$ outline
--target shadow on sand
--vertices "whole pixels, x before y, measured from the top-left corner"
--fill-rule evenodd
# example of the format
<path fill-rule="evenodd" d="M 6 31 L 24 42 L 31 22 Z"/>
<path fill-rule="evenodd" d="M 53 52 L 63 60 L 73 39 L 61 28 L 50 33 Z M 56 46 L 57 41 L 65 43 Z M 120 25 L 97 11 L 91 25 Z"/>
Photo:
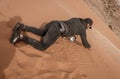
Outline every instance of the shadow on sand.
<path fill-rule="evenodd" d="M 16 23 L 21 21 L 21 18 L 18 16 L 16 16 L 11 18 L 10 17 L 9 21 L 1 21 L 0 24 L 0 28 L 1 26 L 0 31 L 0 79 L 5 79 L 5 71 L 4 73 L 5 70 L 9 65 L 15 54 L 15 47 L 9 43 L 9 39 L 11 35 L 10 36 L 11 32 L 11 31 L 13 27 Z"/>

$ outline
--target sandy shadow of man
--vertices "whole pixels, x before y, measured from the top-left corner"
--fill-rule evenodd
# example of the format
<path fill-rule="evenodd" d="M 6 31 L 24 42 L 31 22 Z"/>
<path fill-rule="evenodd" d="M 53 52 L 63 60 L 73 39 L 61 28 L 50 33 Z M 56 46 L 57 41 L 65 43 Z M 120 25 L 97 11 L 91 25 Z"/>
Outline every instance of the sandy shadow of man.
<path fill-rule="evenodd" d="M 16 23 L 21 21 L 21 18 L 18 16 L 16 16 L 11 18 L 7 21 L 1 21 L 0 24 L 1 29 L 0 30 L 0 79 L 5 79 L 5 71 L 4 73 L 5 70 L 9 65 L 15 54 L 15 47 L 13 46 L 9 43 L 9 38 L 11 37 L 9 37 L 11 33 L 11 30 Z"/>

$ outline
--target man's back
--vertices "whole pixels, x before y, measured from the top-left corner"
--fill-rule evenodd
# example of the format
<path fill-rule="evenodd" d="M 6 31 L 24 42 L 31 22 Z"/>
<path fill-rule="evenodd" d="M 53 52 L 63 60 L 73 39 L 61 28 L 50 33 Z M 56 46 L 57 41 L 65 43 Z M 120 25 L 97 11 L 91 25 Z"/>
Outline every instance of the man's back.
<path fill-rule="evenodd" d="M 79 35 L 82 31 L 83 33 L 86 29 L 85 30 L 85 25 L 83 23 L 80 19 L 81 18 L 71 18 L 71 19 L 64 21 L 63 22 L 68 25 L 69 33 L 69 35 Z"/>

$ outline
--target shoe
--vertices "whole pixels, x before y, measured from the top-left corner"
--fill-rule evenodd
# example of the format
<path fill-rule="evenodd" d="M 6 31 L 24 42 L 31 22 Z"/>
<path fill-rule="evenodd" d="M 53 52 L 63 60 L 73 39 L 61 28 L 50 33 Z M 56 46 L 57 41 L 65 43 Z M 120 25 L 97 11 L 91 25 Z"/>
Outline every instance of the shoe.
<path fill-rule="evenodd" d="M 20 31 L 16 32 L 18 31 L 14 32 L 13 31 L 10 39 L 10 43 L 12 44 L 16 44 L 15 43 L 21 40 L 20 37 L 21 32 Z"/>
<path fill-rule="evenodd" d="M 21 40 L 20 37 L 20 35 L 23 29 L 24 25 L 19 23 L 18 22 L 12 30 L 12 36 L 11 34 L 10 42 L 11 44 L 15 44 L 17 42 Z"/>
<path fill-rule="evenodd" d="M 13 31 L 17 31 L 21 30 L 21 31 L 25 29 L 25 28 L 24 24 L 19 23 L 18 22 L 12 30 Z"/>

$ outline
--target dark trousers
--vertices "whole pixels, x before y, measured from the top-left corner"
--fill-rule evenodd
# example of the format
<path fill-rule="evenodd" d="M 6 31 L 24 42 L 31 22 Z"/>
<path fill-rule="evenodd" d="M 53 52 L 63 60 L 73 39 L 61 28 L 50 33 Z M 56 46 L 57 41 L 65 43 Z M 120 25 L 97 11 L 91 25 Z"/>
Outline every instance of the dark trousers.
<path fill-rule="evenodd" d="M 60 36 L 61 35 L 60 28 L 58 22 L 54 21 L 52 22 L 51 22 L 47 24 L 43 27 L 39 29 L 34 27 L 28 26 L 26 26 L 25 30 L 26 32 L 30 32 L 34 34 L 38 35 L 42 37 L 42 40 L 39 41 L 33 38 L 27 36 L 23 36 L 22 42 L 23 41 L 25 43 L 30 45 L 35 48 L 39 50 L 44 50 L 51 46 Z"/>

